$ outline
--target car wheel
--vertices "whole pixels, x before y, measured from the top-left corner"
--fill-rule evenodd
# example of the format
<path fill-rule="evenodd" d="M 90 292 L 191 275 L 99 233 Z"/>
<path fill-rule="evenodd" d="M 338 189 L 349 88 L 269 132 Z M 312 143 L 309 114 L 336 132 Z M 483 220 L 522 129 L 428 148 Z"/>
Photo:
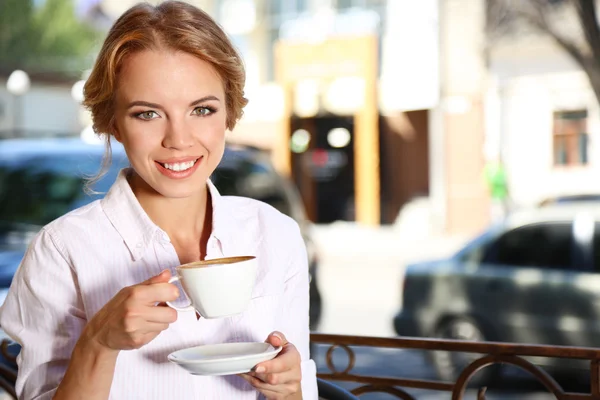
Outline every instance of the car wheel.
<path fill-rule="evenodd" d="M 482 356 L 481 354 L 440 351 L 433 351 L 431 356 L 434 367 L 439 379 L 446 381 L 456 381 L 464 369 L 474 361 Z M 486 336 L 478 323 L 474 319 L 463 317 L 449 319 L 443 322 L 439 325 L 435 331 L 435 338 L 454 340 L 482 341 L 490 340 Z M 491 365 L 479 371 L 470 379 L 469 386 L 480 387 L 488 385 L 498 377 L 500 373 L 500 368 L 496 365 Z"/>

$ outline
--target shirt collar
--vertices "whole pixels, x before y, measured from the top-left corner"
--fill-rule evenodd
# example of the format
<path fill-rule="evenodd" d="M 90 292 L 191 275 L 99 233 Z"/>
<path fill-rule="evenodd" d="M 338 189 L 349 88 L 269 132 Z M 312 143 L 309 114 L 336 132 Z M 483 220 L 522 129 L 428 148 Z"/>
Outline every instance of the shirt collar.
<path fill-rule="evenodd" d="M 142 258 L 155 236 L 159 234 L 168 240 L 168 235 L 152 221 L 140 204 L 133 192 L 127 179 L 131 169 L 126 167 L 119 172 L 117 179 L 101 202 L 103 210 L 110 222 L 115 228 L 128 248 L 134 261 Z M 207 183 L 212 202 L 213 216 L 213 229 L 212 236 L 223 244 L 229 241 L 233 224 L 233 215 L 227 211 L 222 197 L 212 182 L 209 179 Z"/>
<path fill-rule="evenodd" d="M 228 210 L 223 197 L 210 179 L 207 182 L 212 204 L 212 236 L 221 243 L 222 247 L 229 243 L 230 243 L 234 227 L 239 225 L 235 223 L 235 217 L 233 213 L 235 210 Z"/>

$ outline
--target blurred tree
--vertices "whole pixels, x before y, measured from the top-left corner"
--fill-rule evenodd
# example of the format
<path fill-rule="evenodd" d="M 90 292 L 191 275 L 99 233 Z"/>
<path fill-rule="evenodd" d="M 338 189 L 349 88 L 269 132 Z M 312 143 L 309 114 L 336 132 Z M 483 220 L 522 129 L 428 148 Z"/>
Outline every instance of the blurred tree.
<path fill-rule="evenodd" d="M 27 57 L 33 38 L 31 26 L 31 22 L 33 11 L 33 6 L 31 1 L 23 0 L 0 0 L 0 63 L 10 65 L 23 63 Z"/>
<path fill-rule="evenodd" d="M 0 0 L 0 65 L 3 71 L 19 68 L 31 71 L 49 72 L 69 74 L 80 74 L 82 70 L 91 64 L 91 60 L 96 50 L 95 46 L 98 42 L 99 33 L 88 26 L 84 22 L 77 19 L 72 0 L 46 0 L 42 2 L 35 2 L 31 0 Z M 39 3 L 38 7 L 33 3 Z"/>
<path fill-rule="evenodd" d="M 530 27 L 548 35 L 574 59 L 581 67 L 588 77 L 597 99 L 600 103 L 600 30 L 597 17 L 595 0 L 487 0 L 487 28 L 488 38 L 492 44 L 497 40 L 505 35 L 517 32 L 524 26 Z M 576 25 L 570 22 L 577 21 Z"/>

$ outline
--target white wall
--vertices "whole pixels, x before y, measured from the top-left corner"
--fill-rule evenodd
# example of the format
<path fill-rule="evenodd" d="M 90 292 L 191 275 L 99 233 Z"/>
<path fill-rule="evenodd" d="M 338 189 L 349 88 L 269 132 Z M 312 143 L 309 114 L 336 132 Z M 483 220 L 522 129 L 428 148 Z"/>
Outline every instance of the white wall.
<path fill-rule="evenodd" d="M 503 155 L 506 163 L 510 188 L 513 200 L 520 205 L 532 204 L 544 197 L 560 194 L 588 192 L 600 192 L 600 146 L 596 144 L 600 139 L 600 109 L 583 71 L 517 77 L 506 81 L 501 90 L 501 134 L 503 138 Z M 554 167 L 553 162 L 553 112 L 558 111 L 581 110 L 588 109 L 588 132 L 590 136 L 588 152 L 589 165 L 581 167 Z"/>
<path fill-rule="evenodd" d="M 20 99 L 21 111 L 20 123 L 18 128 L 42 133 L 78 133 L 81 129 L 79 122 L 79 105 L 72 99 L 70 86 L 36 84 L 32 83 L 31 89 Z M 11 130 L 14 126 L 14 116 L 13 112 L 15 105 L 12 95 L 5 89 L 5 82 L 0 82 L 0 108 L 4 108 L 4 112 L 0 114 L 0 130 Z"/>
<path fill-rule="evenodd" d="M 549 38 L 538 35 L 518 36 L 491 49 L 489 66 L 496 92 L 496 100 L 487 105 L 487 130 L 500 137 L 500 151 L 506 164 L 512 200 L 519 206 L 530 205 L 545 197 L 561 194 L 588 192 L 600 192 L 600 145 L 596 144 L 600 141 L 600 109 L 586 76 L 572 59 Z M 588 109 L 589 163 L 586 167 L 553 167 L 553 112 L 558 111 L 580 110 Z"/>

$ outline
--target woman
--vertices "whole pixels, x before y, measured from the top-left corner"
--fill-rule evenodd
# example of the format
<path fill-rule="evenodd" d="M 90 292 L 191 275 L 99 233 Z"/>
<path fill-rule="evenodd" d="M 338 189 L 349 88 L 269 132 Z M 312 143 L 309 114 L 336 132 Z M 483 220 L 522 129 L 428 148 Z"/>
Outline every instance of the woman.
<path fill-rule="evenodd" d="M 44 227 L 31 244 L 16 275 L 0 316 L 0 325 L 22 346 L 16 391 L 22 399 L 255 399 L 258 391 L 266 399 L 317 399 L 315 367 L 308 354 L 308 271 L 304 245 L 296 223 L 267 205 L 250 199 L 221 197 L 208 179 L 223 157 L 225 131 L 234 127 L 247 100 L 243 97 L 244 71 L 240 58 L 223 32 L 208 15 L 188 4 L 172 1 L 155 7 L 145 4 L 132 7 L 113 25 L 85 87 L 85 104 L 91 111 L 96 131 L 123 144 L 132 168 L 123 170 L 105 198 L 66 215 Z M 179 298 L 177 286 L 167 283 L 175 266 L 195 260 L 231 255 L 257 255 L 259 271 L 250 306 L 241 316 L 209 320 L 156 305 Z M 284 348 L 275 359 L 259 364 L 253 372 L 241 376 L 211 377 L 192 376 L 166 359 L 175 350 L 205 344 L 263 340 Z"/>

